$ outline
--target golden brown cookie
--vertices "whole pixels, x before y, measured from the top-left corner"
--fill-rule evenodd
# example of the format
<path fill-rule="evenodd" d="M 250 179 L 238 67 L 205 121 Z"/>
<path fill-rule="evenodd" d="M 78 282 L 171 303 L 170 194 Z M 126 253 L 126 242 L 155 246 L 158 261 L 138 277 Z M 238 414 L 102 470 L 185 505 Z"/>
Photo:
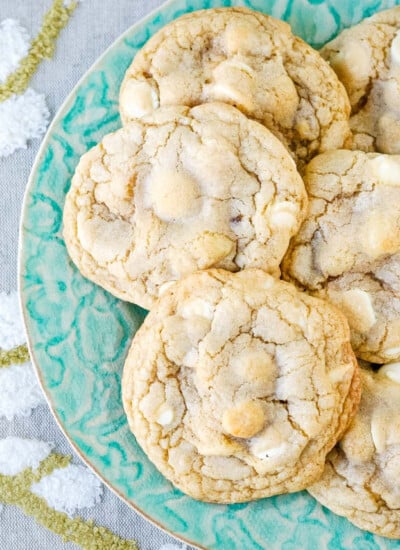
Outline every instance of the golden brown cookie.
<path fill-rule="evenodd" d="M 400 359 L 400 156 L 382 155 L 357 151 L 338 150 L 326 153 L 317 157 L 306 167 L 304 179 L 310 202 L 309 213 L 298 234 L 293 238 L 282 265 L 283 277 L 336 305 L 346 316 L 350 324 L 353 348 L 357 356 L 370 362 L 385 363 Z"/>
<path fill-rule="evenodd" d="M 160 298 L 135 336 L 125 364 L 122 385 L 124 406 L 131 429 L 148 457 L 173 484 L 194 498 L 206 501 L 231 503 L 245 501 L 303 489 L 319 477 L 323 470 L 326 455 L 346 429 L 359 401 L 358 367 L 349 342 L 349 330 L 346 320 L 336 309 L 325 302 L 297 291 L 294 286 L 278 280 L 261 270 L 249 269 L 234 274 L 223 270 L 210 270 L 196 273 L 174 284 Z"/>
<path fill-rule="evenodd" d="M 368 151 L 396 154 L 400 153 L 400 6 L 379 13 L 344 31 L 337 37 L 322 48 L 321 55 L 330 63 L 347 90 L 352 107 L 350 122 L 351 129 L 354 135 L 353 148 Z"/>
<path fill-rule="evenodd" d="M 325 506 L 334 512 L 347 518 L 358 527 L 386 537 L 400 538 L 400 363 L 382 366 L 378 372 L 361 368 L 362 394 L 360 407 L 344 437 L 328 456 L 323 476 L 308 491 Z"/>
<path fill-rule="evenodd" d="M 199 269 L 218 267 L 233 271 L 249 267 L 260 267 L 276 274 L 291 237 L 298 230 L 305 215 L 307 199 L 303 183 L 289 154 L 284 147 L 264 126 L 248 119 L 236 109 L 225 104 L 211 103 L 190 109 L 186 107 L 165 107 L 105 137 L 100 144 L 83 156 L 76 170 L 64 209 L 64 236 L 70 256 L 83 274 L 118 297 L 150 309 L 166 284 Z"/>
<path fill-rule="evenodd" d="M 287 147 L 301 166 L 319 152 L 344 146 L 350 135 L 348 119 L 350 110 L 347 94 L 333 71 L 315 50 L 293 34 L 288 24 L 261 13 L 244 8 L 235 7 L 197 11 L 187 14 L 166 26 L 150 39 L 138 53 L 126 73 L 120 92 L 120 113 L 124 122 L 147 115 L 159 106 L 177 104 L 192 106 L 211 101 L 222 101 L 238 107 L 243 113 L 267 126 Z"/>

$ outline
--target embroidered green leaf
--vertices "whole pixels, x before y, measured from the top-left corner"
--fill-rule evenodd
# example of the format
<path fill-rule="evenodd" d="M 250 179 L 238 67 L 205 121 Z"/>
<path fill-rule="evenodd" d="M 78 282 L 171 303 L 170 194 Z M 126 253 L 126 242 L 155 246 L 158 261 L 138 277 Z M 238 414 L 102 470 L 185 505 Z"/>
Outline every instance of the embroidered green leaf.
<path fill-rule="evenodd" d="M 20 94 L 25 91 L 32 77 L 41 61 L 45 58 L 51 58 L 54 52 L 56 41 L 60 32 L 67 23 L 76 6 L 76 2 L 72 2 L 69 6 L 63 6 L 63 0 L 54 0 L 53 4 L 44 17 L 42 27 L 36 38 L 32 41 L 30 49 L 27 55 L 21 61 L 18 69 L 9 76 L 4 84 L 0 85 L 0 102 L 4 101 L 14 94 Z"/>
<path fill-rule="evenodd" d="M 33 483 L 50 474 L 54 469 L 65 467 L 70 463 L 70 457 L 52 453 L 42 462 L 37 470 L 27 469 L 15 476 L 0 475 L 0 501 L 6 504 L 16 505 L 22 509 L 24 513 L 31 516 L 38 522 L 48 529 L 62 537 L 65 542 L 72 542 L 78 544 L 85 550 L 98 550 L 102 549 L 123 550 L 139 550 L 135 541 L 122 539 L 104 527 L 96 525 L 93 521 L 86 521 L 80 518 L 71 518 L 66 514 L 50 508 L 45 500 L 31 493 L 30 488 Z"/>
<path fill-rule="evenodd" d="M 26 345 L 21 345 L 11 350 L 4 350 L 0 349 L 0 368 L 9 366 L 15 364 L 19 364 L 24 363 L 30 360 L 28 349 Z"/>

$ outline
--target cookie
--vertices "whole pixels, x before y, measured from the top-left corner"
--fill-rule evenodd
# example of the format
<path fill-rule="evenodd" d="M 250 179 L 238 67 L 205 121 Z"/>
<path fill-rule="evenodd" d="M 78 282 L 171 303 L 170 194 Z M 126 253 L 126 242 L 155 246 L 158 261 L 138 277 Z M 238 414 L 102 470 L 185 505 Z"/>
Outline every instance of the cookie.
<path fill-rule="evenodd" d="M 351 110 L 350 126 L 354 136 L 353 145 L 354 149 L 394 154 L 400 153 L 400 7 L 396 7 L 377 14 L 365 20 L 358 25 L 345 30 L 323 48 L 320 53 L 331 65 L 344 85 L 350 98 Z"/>
<path fill-rule="evenodd" d="M 293 34 L 288 24 L 261 13 L 243 8 L 222 8 L 194 12 L 183 16 L 163 28 L 146 43 L 136 56 L 126 73 L 120 92 L 120 113 L 124 122 L 147 115 L 160 105 L 178 104 L 192 106 L 211 101 L 221 101 L 235 106 L 248 116 L 267 126 L 287 147 L 299 163 L 303 164 L 319 152 L 344 146 L 350 136 L 349 123 L 350 106 L 346 92 L 333 71 L 315 50 Z"/>
<path fill-rule="evenodd" d="M 150 308 L 166 284 L 197 270 L 218 267 L 233 271 L 249 267 L 259 267 L 279 275 L 279 265 L 292 235 L 298 230 L 305 214 L 307 199 L 303 182 L 296 170 L 294 162 L 282 144 L 264 126 L 248 119 L 235 108 L 224 104 L 211 103 L 190 109 L 186 107 L 165 107 L 105 137 L 100 144 L 83 156 L 76 170 L 64 209 L 64 237 L 70 256 L 85 276 L 120 298 Z"/>
<path fill-rule="evenodd" d="M 304 179 L 310 202 L 308 217 L 291 243 L 282 265 L 282 270 L 284 278 L 335 304 L 348 318 L 352 335 L 352 344 L 357 356 L 370 362 L 385 363 L 400 359 L 400 156 L 340 150 L 325 153 L 313 159 L 306 168 Z"/>
<path fill-rule="evenodd" d="M 357 526 L 376 534 L 393 538 L 400 538 L 400 363 L 384 365 L 376 373 L 371 370 L 361 369 L 362 395 L 359 409 L 344 437 L 328 456 L 323 477 L 309 488 L 309 492 L 322 504 L 337 514 L 344 516 Z"/>
<path fill-rule="evenodd" d="M 151 461 L 177 487 L 194 498 L 210 502 L 231 503 L 252 500 L 276 494 L 301 490 L 322 475 L 326 456 L 347 427 L 359 400 L 359 381 L 357 364 L 349 342 L 349 330 L 345 318 L 328 303 L 299 292 L 294 286 L 274 278 L 262 270 L 248 269 L 234 274 L 223 270 L 211 270 L 196 273 L 174 284 L 163 294 L 134 337 L 124 368 L 122 386 L 124 406 L 132 432 Z"/>

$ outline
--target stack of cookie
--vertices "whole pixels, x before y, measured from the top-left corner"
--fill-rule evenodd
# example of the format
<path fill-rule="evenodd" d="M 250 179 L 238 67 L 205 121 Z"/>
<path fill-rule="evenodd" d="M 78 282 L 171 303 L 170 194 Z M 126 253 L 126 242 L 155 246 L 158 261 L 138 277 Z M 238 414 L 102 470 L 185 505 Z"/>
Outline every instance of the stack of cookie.
<path fill-rule="evenodd" d="M 400 151 L 400 43 L 396 33 L 400 26 L 400 8 L 384 12 L 343 33 L 319 53 L 292 34 L 287 24 L 246 8 L 204 10 L 183 16 L 158 32 L 135 57 L 121 86 L 120 109 L 124 127 L 107 137 L 80 159 L 64 209 L 64 234 L 70 256 L 84 275 L 120 298 L 151 310 L 133 340 L 123 374 L 123 399 L 130 427 L 147 455 L 168 479 L 188 495 L 210 502 L 241 502 L 306 488 L 328 507 L 368 530 L 400 539 L 400 405 L 400 303 L 400 157 L 392 154 Z M 359 413 L 360 389 L 360 369 L 363 391 Z M 359 370 L 354 353 L 364 361 Z"/>

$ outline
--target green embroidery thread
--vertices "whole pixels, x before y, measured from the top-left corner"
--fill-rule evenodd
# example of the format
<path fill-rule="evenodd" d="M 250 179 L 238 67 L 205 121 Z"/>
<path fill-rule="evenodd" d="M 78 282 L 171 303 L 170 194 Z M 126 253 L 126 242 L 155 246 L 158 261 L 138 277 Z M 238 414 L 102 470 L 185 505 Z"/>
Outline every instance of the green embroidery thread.
<path fill-rule="evenodd" d="M 44 17 L 42 27 L 36 38 L 32 41 L 30 49 L 27 55 L 22 59 L 18 68 L 14 73 L 10 74 L 5 83 L 0 86 L 0 102 L 4 101 L 14 94 L 20 94 L 25 91 L 30 81 L 38 66 L 44 58 L 51 58 L 54 52 L 56 41 L 60 32 L 66 25 L 76 6 L 76 2 L 72 2 L 69 6 L 65 7 L 62 0 L 54 0 L 53 4 Z"/>
<path fill-rule="evenodd" d="M 3 503 L 19 506 L 24 513 L 31 516 L 38 522 L 48 529 L 61 536 L 65 542 L 72 542 L 79 545 L 85 550 L 101 550 L 105 549 L 116 550 L 138 550 L 137 542 L 122 539 L 104 527 L 95 525 L 92 520 L 86 521 L 79 518 L 72 519 L 64 513 L 56 511 L 48 506 L 44 499 L 33 494 L 30 490 L 31 484 L 50 474 L 54 469 L 64 467 L 69 464 L 71 457 L 52 453 L 42 462 L 37 470 L 27 469 L 15 476 L 0 475 L 0 499 Z"/>
<path fill-rule="evenodd" d="M 26 345 L 21 345 L 9 351 L 0 349 L 0 368 L 4 367 L 8 367 L 11 365 L 24 363 L 30 360 L 28 349 Z"/>

